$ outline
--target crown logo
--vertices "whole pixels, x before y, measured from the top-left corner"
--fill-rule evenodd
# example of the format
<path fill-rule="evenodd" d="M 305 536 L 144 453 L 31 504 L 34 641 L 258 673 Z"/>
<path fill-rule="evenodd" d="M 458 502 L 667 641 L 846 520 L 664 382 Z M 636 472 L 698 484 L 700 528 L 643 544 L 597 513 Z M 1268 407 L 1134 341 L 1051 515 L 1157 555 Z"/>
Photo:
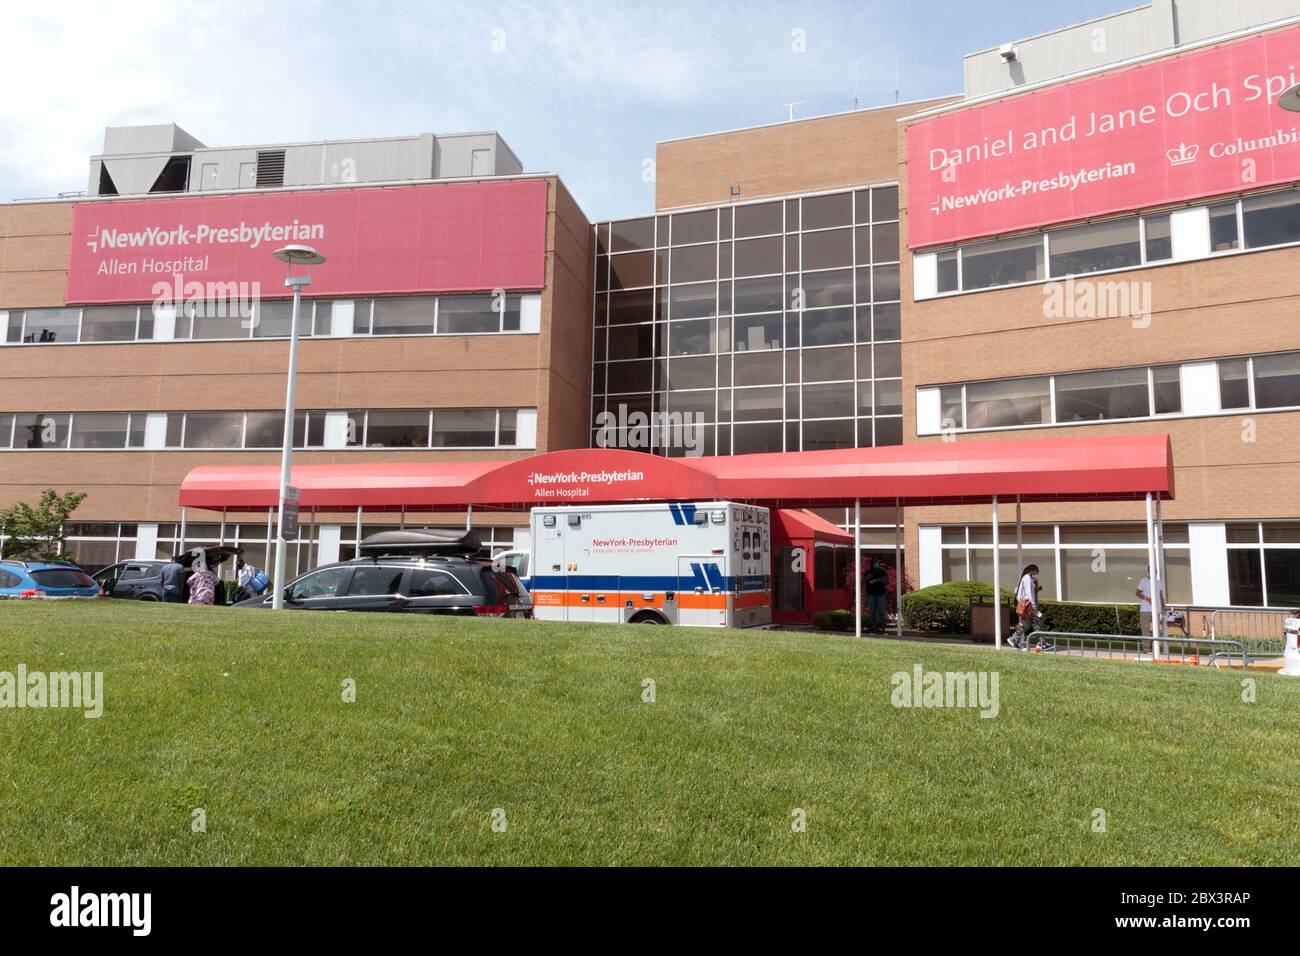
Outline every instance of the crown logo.
<path fill-rule="evenodd" d="M 1167 158 L 1171 166 L 1179 166 L 1191 164 L 1196 160 L 1199 152 L 1199 145 L 1190 145 L 1180 142 L 1179 146 L 1166 151 Z"/>

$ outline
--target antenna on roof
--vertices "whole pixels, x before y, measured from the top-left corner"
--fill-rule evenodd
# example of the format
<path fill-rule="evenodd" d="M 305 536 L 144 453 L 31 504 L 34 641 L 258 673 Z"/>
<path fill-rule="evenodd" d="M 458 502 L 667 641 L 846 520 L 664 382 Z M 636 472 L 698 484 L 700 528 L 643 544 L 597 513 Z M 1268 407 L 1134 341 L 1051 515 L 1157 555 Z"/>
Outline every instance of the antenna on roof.
<path fill-rule="evenodd" d="M 900 75 L 899 70 L 899 55 L 897 49 L 895 52 L 895 103 L 897 104 L 899 101 Z"/>
<path fill-rule="evenodd" d="M 859 69 L 862 57 L 857 57 L 854 61 L 855 72 L 854 81 L 853 109 L 857 110 L 859 106 Z"/>
<path fill-rule="evenodd" d="M 794 121 L 794 108 L 796 105 L 800 105 L 806 102 L 806 99 L 802 93 L 799 100 L 783 104 L 788 107 L 788 121 Z"/>

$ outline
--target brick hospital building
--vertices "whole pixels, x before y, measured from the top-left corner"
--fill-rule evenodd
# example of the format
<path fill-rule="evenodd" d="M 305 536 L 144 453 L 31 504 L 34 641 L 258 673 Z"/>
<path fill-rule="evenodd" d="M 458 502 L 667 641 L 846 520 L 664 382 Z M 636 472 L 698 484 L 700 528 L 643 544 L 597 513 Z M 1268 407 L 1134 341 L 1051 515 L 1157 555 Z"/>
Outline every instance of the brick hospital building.
<path fill-rule="evenodd" d="M 272 517 L 182 515 L 176 499 L 179 482 L 196 464 L 277 462 L 287 358 L 288 302 L 273 247 L 303 234 L 329 256 L 307 291 L 299 372 L 296 462 L 502 459 L 635 437 L 596 429 L 604 412 L 623 425 L 631 413 L 689 413 L 704 422 L 698 452 L 712 455 L 1085 434 L 1169 434 L 1176 464 L 1176 497 L 1164 506 L 1170 601 L 1205 606 L 1300 606 L 1300 492 L 1287 491 L 1300 459 L 1300 119 L 1278 100 L 1300 73 L 1300 1 L 1226 5 L 1208 0 L 1161 0 L 1085 23 L 1003 44 L 965 57 L 961 94 L 658 143 L 655 210 L 632 220 L 591 219 L 553 173 L 529 173 L 496 133 L 210 149 L 175 126 L 109 129 L 82 196 L 0 205 L 0 498 L 32 500 L 46 486 L 86 491 L 71 546 L 86 565 L 169 554 L 180 543 L 237 542 L 264 565 Z M 1147 562 L 1143 505 L 1102 501 L 1024 505 L 1024 554 L 1041 567 L 1048 599 L 1128 601 Z M 992 577 L 993 549 L 987 507 L 907 508 L 903 549 L 913 584 Z M 348 556 L 358 534 L 392 522 L 458 524 L 465 515 L 316 515 L 306 517 L 298 569 Z M 182 294 L 160 303 L 154 287 L 181 274 L 202 281 L 261 283 L 255 306 L 214 316 Z M 528 547 L 524 515 L 477 513 L 471 518 L 492 548 Z M 893 511 L 868 514 L 867 545 L 893 552 Z M 1011 525 L 1002 533 L 1002 581 L 1018 571 Z M 650 451 L 688 453 L 652 428 Z"/>

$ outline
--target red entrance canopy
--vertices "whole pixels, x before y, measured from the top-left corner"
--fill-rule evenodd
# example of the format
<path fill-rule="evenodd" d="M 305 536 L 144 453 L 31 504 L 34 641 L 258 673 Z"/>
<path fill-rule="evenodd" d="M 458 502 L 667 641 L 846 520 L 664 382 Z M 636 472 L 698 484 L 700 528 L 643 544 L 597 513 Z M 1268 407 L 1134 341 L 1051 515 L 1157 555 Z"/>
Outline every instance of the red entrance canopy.
<path fill-rule="evenodd" d="M 510 461 L 450 462 L 410 461 L 295 465 L 291 483 L 300 489 L 300 508 L 320 511 L 387 510 L 442 511 L 470 506 L 515 509 L 551 504 L 689 500 L 753 500 L 780 506 L 846 507 L 858 499 L 866 506 L 978 503 L 1021 496 L 1023 501 L 1143 499 L 1147 494 L 1172 499 L 1175 484 L 1169 436 L 1159 434 L 925 443 L 889 447 L 688 458 L 672 458 L 621 449 L 579 449 L 559 451 Z M 219 465 L 194 468 L 180 485 L 180 506 L 214 510 L 262 510 L 277 506 L 279 467 L 272 465 Z"/>

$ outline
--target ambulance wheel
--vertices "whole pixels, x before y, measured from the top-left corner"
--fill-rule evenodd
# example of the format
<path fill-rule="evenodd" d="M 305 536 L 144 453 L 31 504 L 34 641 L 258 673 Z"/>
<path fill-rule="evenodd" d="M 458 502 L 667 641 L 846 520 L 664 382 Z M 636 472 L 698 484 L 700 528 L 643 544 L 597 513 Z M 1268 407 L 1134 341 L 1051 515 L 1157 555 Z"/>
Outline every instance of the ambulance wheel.
<path fill-rule="evenodd" d="M 652 612 L 643 612 L 631 618 L 630 623 L 639 624 L 649 624 L 660 625 L 666 623 L 660 615 Z"/>

